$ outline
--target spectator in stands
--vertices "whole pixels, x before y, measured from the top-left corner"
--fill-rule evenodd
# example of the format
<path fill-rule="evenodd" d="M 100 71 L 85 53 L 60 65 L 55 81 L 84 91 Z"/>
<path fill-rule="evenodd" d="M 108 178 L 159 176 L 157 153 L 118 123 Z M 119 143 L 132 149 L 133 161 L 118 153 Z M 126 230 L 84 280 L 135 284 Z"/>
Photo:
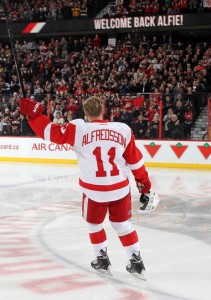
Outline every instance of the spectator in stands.
<path fill-rule="evenodd" d="M 143 94 L 138 93 L 136 97 L 133 99 L 133 103 L 134 117 L 138 116 L 140 113 L 141 108 L 143 107 L 143 102 L 144 104 L 145 99 Z"/>
<path fill-rule="evenodd" d="M 184 120 L 184 108 L 181 101 L 179 100 L 177 100 L 176 104 L 173 110 L 175 112 L 173 113 L 177 115 L 177 118 L 180 122 L 180 124 L 183 124 Z"/>
<path fill-rule="evenodd" d="M 148 117 L 147 113 L 149 109 L 149 106 L 147 102 L 148 101 L 144 101 L 143 106 L 141 108 L 140 113 L 143 117 L 143 121 L 145 122 L 146 126 L 148 126 Z"/>
<path fill-rule="evenodd" d="M 159 114 L 157 113 L 153 116 L 153 120 L 149 123 L 147 132 L 147 136 L 150 138 L 154 139 L 158 139 L 159 133 Z"/>
<path fill-rule="evenodd" d="M 150 84 L 147 78 L 147 76 L 143 76 L 143 80 L 140 81 L 140 89 L 141 93 L 149 93 L 150 91 Z"/>
<path fill-rule="evenodd" d="M 119 122 L 123 122 L 124 123 L 131 127 L 132 125 L 132 113 L 127 112 L 127 109 L 125 108 L 124 107 L 120 113 L 119 118 Z"/>
<path fill-rule="evenodd" d="M 170 139 L 176 140 L 184 138 L 183 137 L 182 131 L 180 123 L 181 122 L 177 119 L 177 115 L 173 114 L 172 114 L 171 118 L 171 122 L 170 120 L 167 125 L 170 135 Z"/>
<path fill-rule="evenodd" d="M 185 101 L 184 105 L 185 107 L 189 106 L 192 107 L 192 108 L 195 114 L 195 106 L 197 101 L 197 97 L 195 93 L 196 92 L 193 92 L 192 88 L 190 85 L 187 89 L 187 92 L 184 97 Z M 197 112 L 198 114 L 198 111 Z"/>
<path fill-rule="evenodd" d="M 67 87 L 64 81 L 61 81 L 56 89 L 56 92 L 62 97 L 65 92 L 66 90 L 67 92 Z"/>
<path fill-rule="evenodd" d="M 193 112 L 191 107 L 189 106 L 187 106 L 184 114 L 184 138 L 186 139 L 190 139 L 191 135 L 191 128 L 193 120 Z"/>
<path fill-rule="evenodd" d="M 137 118 L 137 119 L 133 124 L 132 129 L 133 127 L 133 131 L 135 138 L 140 139 L 144 139 L 145 137 L 145 136 L 147 129 L 146 123 L 145 123 L 142 115 L 140 114 Z"/>
<path fill-rule="evenodd" d="M 98 34 L 96 34 L 93 40 L 93 47 L 100 48 L 101 44 L 101 39 Z"/>
<path fill-rule="evenodd" d="M 170 122 L 172 118 L 173 112 L 172 108 L 169 108 L 167 112 L 167 114 L 165 114 L 163 118 L 164 126 L 164 137 L 168 139 L 169 137 L 170 139 L 170 132 L 168 127 L 168 123 Z"/>
<path fill-rule="evenodd" d="M 177 84 L 173 89 L 174 105 L 175 104 L 178 98 L 178 95 L 182 95 L 183 94 L 183 90 L 180 82 L 177 83 Z"/>
<path fill-rule="evenodd" d="M 129 94 L 126 94 L 126 96 L 122 96 L 121 101 L 121 105 L 128 113 L 132 113 L 134 108 L 134 101 L 133 97 Z"/>
<path fill-rule="evenodd" d="M 15 112 L 11 112 L 10 117 L 10 132 L 12 136 L 19 136 L 20 134 L 20 123 L 19 112 L 17 111 L 13 111 Z"/>
<path fill-rule="evenodd" d="M 20 115 L 20 136 L 35 136 L 35 134 L 29 125 L 26 117 L 21 112 Z"/>
<path fill-rule="evenodd" d="M 125 95 L 129 93 L 130 93 L 130 86 L 128 82 L 128 80 L 126 77 L 125 79 L 121 79 L 121 83 L 119 87 L 119 92 L 121 96 Z"/>
<path fill-rule="evenodd" d="M 10 130 L 10 122 L 9 115 L 7 114 L 5 114 L 0 123 L 0 134 L 4 136 L 6 136 L 10 135 L 11 131 Z"/>
<path fill-rule="evenodd" d="M 146 113 L 146 116 L 148 121 L 148 125 L 153 121 L 154 115 L 158 113 L 158 112 L 155 107 L 154 105 L 151 105 Z"/>
<path fill-rule="evenodd" d="M 53 124 L 54 123 L 62 125 L 64 124 L 64 119 L 60 111 L 57 111 L 53 120 Z"/>
<path fill-rule="evenodd" d="M 70 111 L 66 112 L 65 111 L 64 118 L 64 123 L 69 122 L 73 120 L 73 113 Z"/>
<path fill-rule="evenodd" d="M 66 106 L 65 109 L 69 114 L 69 112 L 72 113 L 73 118 L 76 118 L 78 114 L 78 110 L 79 106 L 78 107 L 78 102 L 80 103 L 81 102 L 82 104 L 82 98 L 79 98 L 77 103 L 76 100 L 75 102 L 73 97 L 69 97 L 66 102 Z"/>
<path fill-rule="evenodd" d="M 54 108 L 53 115 L 54 120 L 56 118 L 56 114 L 58 117 L 57 113 L 60 113 L 59 116 L 62 116 L 61 104 L 57 103 Z"/>
<path fill-rule="evenodd" d="M 73 4 L 72 10 L 71 8 L 72 13 L 72 17 L 77 18 L 80 16 L 80 4 L 76 2 Z"/>
<path fill-rule="evenodd" d="M 80 17 L 83 19 L 87 18 L 88 12 L 88 10 L 85 3 L 82 3 L 82 5 L 80 11 Z"/>

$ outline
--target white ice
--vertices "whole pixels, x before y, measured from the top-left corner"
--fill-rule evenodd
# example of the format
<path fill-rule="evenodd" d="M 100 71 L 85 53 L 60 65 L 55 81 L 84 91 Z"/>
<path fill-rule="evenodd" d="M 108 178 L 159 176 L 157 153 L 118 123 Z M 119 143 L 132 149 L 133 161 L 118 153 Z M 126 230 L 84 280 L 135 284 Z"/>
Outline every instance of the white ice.
<path fill-rule="evenodd" d="M 105 225 L 109 245 L 108 249 L 112 267 L 113 277 L 108 277 L 98 274 L 90 267 L 90 263 L 94 258 L 94 253 L 90 244 L 87 229 L 84 221 L 81 216 L 81 194 L 78 184 L 78 167 L 70 165 L 31 164 L 23 163 L 0 163 L 0 300 L 61 300 L 85 300 L 122 300 L 157 299 L 161 300 L 170 299 L 194 299 L 207 300 L 211 299 L 211 171 L 174 169 L 148 168 L 153 187 L 160 195 L 161 201 L 156 211 L 150 214 L 145 214 L 138 212 L 138 194 L 132 176 L 131 181 L 133 200 L 133 216 L 132 221 L 139 235 L 142 251 L 142 255 L 146 268 L 148 281 L 144 282 L 129 275 L 125 269 L 127 258 L 118 238 L 106 218 Z"/>

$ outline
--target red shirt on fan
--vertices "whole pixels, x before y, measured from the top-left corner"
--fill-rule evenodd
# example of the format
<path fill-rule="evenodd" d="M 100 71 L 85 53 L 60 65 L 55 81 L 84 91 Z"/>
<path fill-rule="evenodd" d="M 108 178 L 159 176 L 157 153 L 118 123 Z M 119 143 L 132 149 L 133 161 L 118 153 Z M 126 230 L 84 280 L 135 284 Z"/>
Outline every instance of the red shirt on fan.
<path fill-rule="evenodd" d="M 97 48 L 99 48 L 101 44 L 101 40 L 99 36 L 96 34 L 94 39 L 93 40 L 93 46 Z"/>
<path fill-rule="evenodd" d="M 67 89 L 68 88 L 64 85 L 65 84 L 61 82 L 59 85 L 59 88 L 58 86 L 56 90 L 59 94 L 63 94 Z"/>
<path fill-rule="evenodd" d="M 143 95 L 137 95 L 137 96 L 134 100 L 133 105 L 134 103 L 134 108 L 141 108 L 142 107 L 145 100 Z"/>

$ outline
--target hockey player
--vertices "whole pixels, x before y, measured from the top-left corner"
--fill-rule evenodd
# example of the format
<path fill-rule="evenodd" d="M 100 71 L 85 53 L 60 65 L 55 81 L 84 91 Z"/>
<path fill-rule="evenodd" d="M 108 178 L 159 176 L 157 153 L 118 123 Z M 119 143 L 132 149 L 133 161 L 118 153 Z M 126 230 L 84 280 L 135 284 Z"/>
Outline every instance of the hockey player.
<path fill-rule="evenodd" d="M 36 134 L 43 139 L 59 144 L 69 143 L 72 146 L 77 156 L 78 160 L 80 176 L 79 183 L 83 193 L 82 206 L 82 213 L 88 227 L 90 239 L 92 245 L 96 256 L 95 260 L 91 262 L 91 266 L 96 270 L 107 275 L 112 275 L 110 268 L 111 264 L 107 252 L 107 240 L 106 233 L 103 227 L 103 222 L 108 211 L 110 222 L 117 234 L 129 258 L 129 262 L 126 267 L 126 271 L 139 278 L 145 280 L 145 268 L 140 253 L 140 246 L 138 236 L 130 221 L 131 215 L 131 198 L 129 182 L 126 167 L 128 165 L 135 178 L 139 192 L 143 194 L 148 193 L 151 187 L 151 183 L 145 168 L 142 154 L 136 146 L 132 132 L 129 126 L 123 123 L 115 122 L 109 122 L 103 119 L 103 105 L 100 99 L 94 96 L 87 99 L 84 103 L 83 107 L 87 123 L 82 119 L 76 119 L 63 125 L 52 123 L 48 116 L 42 115 L 43 107 L 40 103 L 30 99 L 20 99 L 20 109 L 23 114 L 27 115 L 31 127 Z"/>

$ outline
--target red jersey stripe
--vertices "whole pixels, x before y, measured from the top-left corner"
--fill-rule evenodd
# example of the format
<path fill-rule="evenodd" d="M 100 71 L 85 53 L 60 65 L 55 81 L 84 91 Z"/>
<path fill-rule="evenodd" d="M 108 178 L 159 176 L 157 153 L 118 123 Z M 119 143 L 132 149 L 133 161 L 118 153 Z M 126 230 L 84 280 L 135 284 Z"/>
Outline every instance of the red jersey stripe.
<path fill-rule="evenodd" d="M 79 185 L 84 188 L 91 190 L 98 191 L 103 191 L 103 192 L 115 190 L 123 188 L 129 185 L 129 180 L 127 179 L 123 181 L 114 184 L 106 185 L 98 185 L 87 183 L 79 179 Z"/>
<path fill-rule="evenodd" d="M 90 235 L 90 239 L 92 244 L 99 244 L 104 242 L 105 240 L 106 242 L 107 237 L 106 239 L 106 234 L 104 229 L 101 230 L 101 231 L 88 234 Z"/>
<path fill-rule="evenodd" d="M 134 229 L 134 231 L 128 234 L 123 236 L 119 236 L 119 238 L 121 242 L 124 247 L 126 246 L 130 246 L 138 242 L 138 238 L 137 233 Z"/>

